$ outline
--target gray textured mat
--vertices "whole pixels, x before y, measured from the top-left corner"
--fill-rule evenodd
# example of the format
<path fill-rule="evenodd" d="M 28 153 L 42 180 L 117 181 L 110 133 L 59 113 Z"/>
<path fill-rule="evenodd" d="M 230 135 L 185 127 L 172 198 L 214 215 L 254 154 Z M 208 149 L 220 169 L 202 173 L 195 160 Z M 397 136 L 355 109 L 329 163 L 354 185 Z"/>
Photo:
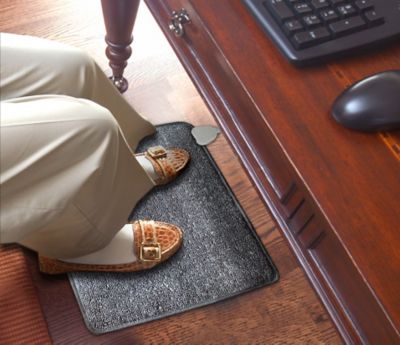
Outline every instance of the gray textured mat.
<path fill-rule="evenodd" d="M 92 332 L 99 334 L 146 322 L 216 302 L 271 283 L 278 279 L 278 274 L 271 260 L 216 167 L 206 149 L 196 144 L 190 133 L 192 127 L 185 123 L 174 123 L 158 127 L 157 134 L 143 141 L 138 151 L 157 144 L 167 147 L 182 147 L 190 152 L 192 159 L 188 167 L 179 178 L 166 186 L 155 189 L 142 200 L 131 215 L 132 219 L 148 218 L 172 223 L 181 227 L 185 233 L 182 249 L 167 262 L 148 271 L 135 273 L 76 273 L 68 275 L 87 325 Z"/>

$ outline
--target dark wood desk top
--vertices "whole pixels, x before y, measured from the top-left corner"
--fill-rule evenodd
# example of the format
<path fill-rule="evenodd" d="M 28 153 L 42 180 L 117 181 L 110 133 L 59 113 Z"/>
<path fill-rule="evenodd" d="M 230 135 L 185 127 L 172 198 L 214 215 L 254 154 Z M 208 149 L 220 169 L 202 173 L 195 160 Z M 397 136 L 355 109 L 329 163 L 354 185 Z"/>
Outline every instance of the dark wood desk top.
<path fill-rule="evenodd" d="M 314 284 L 328 284 L 335 295 L 343 292 L 336 284 L 348 284 L 348 296 L 342 298 L 350 303 L 352 293 L 357 300 L 358 291 L 351 281 L 359 273 L 357 278 L 364 287 L 365 292 L 374 298 L 393 335 L 399 334 L 400 320 L 400 131 L 388 133 L 362 134 L 342 128 L 330 117 L 330 108 L 335 98 L 347 87 L 366 76 L 385 70 L 400 68 L 400 46 L 398 42 L 385 48 L 314 67 L 298 68 L 290 64 L 277 50 L 273 43 L 266 37 L 240 1 L 220 0 L 211 2 L 203 0 L 169 0 L 166 5 L 158 1 L 146 1 L 161 25 L 169 20 L 167 14 L 184 6 L 193 21 L 185 26 L 186 36 L 176 39 L 164 28 L 172 45 L 247 168 L 250 176 L 274 214 L 297 254 Z M 289 230 L 292 215 L 287 211 L 288 197 L 297 189 L 318 215 L 318 227 L 329 228 L 329 236 L 333 236 L 343 251 L 325 258 L 334 266 L 325 270 L 310 249 L 320 240 L 321 232 L 303 249 L 294 235 Z M 349 266 L 354 265 L 354 270 L 340 276 L 340 255 L 346 256 Z M 355 324 L 363 315 L 346 307 L 341 311 Z M 315 272 L 307 271 L 310 265 L 317 265 L 325 279 L 317 278 Z M 360 339 L 370 339 L 367 331 L 366 336 L 361 334 Z M 375 327 L 372 313 L 368 316 Z"/>

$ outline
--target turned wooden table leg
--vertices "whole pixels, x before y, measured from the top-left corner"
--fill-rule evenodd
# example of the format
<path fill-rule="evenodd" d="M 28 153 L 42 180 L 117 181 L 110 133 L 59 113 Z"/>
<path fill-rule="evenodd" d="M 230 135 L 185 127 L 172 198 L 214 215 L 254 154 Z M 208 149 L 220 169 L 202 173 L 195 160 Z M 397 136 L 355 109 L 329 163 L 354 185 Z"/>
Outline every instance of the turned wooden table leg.
<path fill-rule="evenodd" d="M 132 51 L 130 45 L 133 39 L 132 32 L 136 17 L 140 1 L 141 0 L 101 0 L 103 14 L 106 30 L 106 35 L 105 39 L 107 44 L 106 53 L 109 60 L 109 64 L 112 69 L 113 74 L 110 78 L 121 93 L 127 90 L 128 86 L 128 82 L 123 76 L 123 71 L 127 65 L 127 61 L 131 55 Z"/>

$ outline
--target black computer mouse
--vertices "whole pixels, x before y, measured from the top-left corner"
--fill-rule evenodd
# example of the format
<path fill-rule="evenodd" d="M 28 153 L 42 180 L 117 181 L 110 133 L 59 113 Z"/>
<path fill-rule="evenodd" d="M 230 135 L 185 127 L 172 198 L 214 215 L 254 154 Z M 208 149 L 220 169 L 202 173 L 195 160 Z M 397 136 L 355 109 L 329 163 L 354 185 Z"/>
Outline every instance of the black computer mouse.
<path fill-rule="evenodd" d="M 380 131 L 387 131 L 396 129 L 400 129 L 400 70 L 392 70 L 379 73 L 368 77 L 354 84 L 337 97 L 332 107 L 332 115 L 337 122 L 346 127 L 354 130 L 367 132 Z"/>

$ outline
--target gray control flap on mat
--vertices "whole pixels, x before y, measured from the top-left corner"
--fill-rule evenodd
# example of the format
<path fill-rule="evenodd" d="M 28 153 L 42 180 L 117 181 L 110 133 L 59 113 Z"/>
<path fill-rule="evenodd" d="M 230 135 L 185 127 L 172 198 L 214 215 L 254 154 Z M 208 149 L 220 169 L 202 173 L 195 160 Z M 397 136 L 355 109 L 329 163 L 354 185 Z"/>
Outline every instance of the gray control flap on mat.
<path fill-rule="evenodd" d="M 131 220 L 148 218 L 178 225 L 184 231 L 183 247 L 168 261 L 150 270 L 134 273 L 78 273 L 68 274 L 87 326 L 93 333 L 100 334 L 157 319 L 216 302 L 274 282 L 278 279 L 278 272 L 219 171 L 205 148 L 197 145 L 191 134 L 192 126 L 186 123 L 173 123 L 157 127 L 157 133 L 141 142 L 138 153 L 151 146 L 160 145 L 167 147 L 182 147 L 191 153 L 191 160 L 187 168 L 176 180 L 165 186 L 155 188 L 137 205 L 131 216 Z"/>

